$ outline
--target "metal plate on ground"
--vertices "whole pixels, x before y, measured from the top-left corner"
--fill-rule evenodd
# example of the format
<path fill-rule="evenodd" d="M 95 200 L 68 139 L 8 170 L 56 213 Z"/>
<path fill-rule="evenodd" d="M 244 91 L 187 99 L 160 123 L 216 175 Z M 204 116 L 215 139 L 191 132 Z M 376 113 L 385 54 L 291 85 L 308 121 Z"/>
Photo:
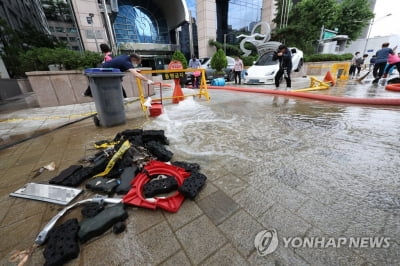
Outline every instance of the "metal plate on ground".
<path fill-rule="evenodd" d="M 32 183 L 28 183 L 24 186 L 13 193 L 10 193 L 10 196 L 48 202 L 63 205 L 67 205 L 76 197 L 82 192 L 82 189 L 78 189 L 62 186 L 53 185 L 45 184 Z"/>

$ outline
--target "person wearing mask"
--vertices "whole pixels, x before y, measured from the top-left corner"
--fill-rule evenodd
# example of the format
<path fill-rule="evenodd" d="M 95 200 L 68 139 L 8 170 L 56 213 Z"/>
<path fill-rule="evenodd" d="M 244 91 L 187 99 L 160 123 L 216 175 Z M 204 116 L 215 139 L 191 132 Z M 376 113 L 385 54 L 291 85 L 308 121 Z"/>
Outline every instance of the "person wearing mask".
<path fill-rule="evenodd" d="M 242 72 L 244 68 L 243 62 L 239 57 L 235 57 L 234 72 L 235 84 L 238 84 L 237 80 L 238 82 L 239 80 L 239 85 L 241 84 L 241 80 Z"/>
<path fill-rule="evenodd" d="M 141 58 L 139 54 L 134 53 L 130 55 L 121 55 L 113 58 L 113 59 L 103 63 L 102 66 L 104 68 L 114 68 L 118 69 L 122 72 L 128 71 L 135 77 L 147 82 L 148 86 L 154 83 L 153 81 L 140 74 L 140 70 L 136 70 L 135 67 L 141 62 Z M 88 87 L 88 89 L 84 92 L 83 96 L 92 97 L 92 95 L 90 87 Z M 123 97 L 126 99 L 127 95 L 125 91 L 123 87 L 122 89 L 123 93 Z"/>
<path fill-rule="evenodd" d="M 120 69 L 121 72 L 125 72 L 128 71 L 135 77 L 147 82 L 149 85 L 154 83 L 153 82 L 153 81 L 140 74 L 140 70 L 136 70 L 137 65 L 141 63 L 141 58 L 139 54 L 133 53 L 134 54 L 126 55 L 122 55 L 115 57 L 111 60 L 104 63 L 103 63 L 102 67 L 105 68 L 115 68 Z"/>
<path fill-rule="evenodd" d="M 199 88 L 199 83 L 201 76 L 202 75 L 198 75 L 202 73 L 199 71 L 198 71 L 191 73 L 191 76 L 190 76 L 193 89 L 194 88 Z M 196 69 L 200 68 L 201 67 L 201 63 L 200 62 L 196 57 L 195 55 L 192 55 L 192 57 L 189 61 L 189 68 Z"/>
<path fill-rule="evenodd" d="M 358 77 L 359 77 L 362 65 L 363 65 L 365 61 L 368 56 L 368 54 L 365 54 L 361 57 L 357 58 L 356 62 L 357 76 Z"/>
<path fill-rule="evenodd" d="M 113 59 L 112 54 L 110 47 L 106 44 L 102 43 L 101 45 L 100 43 L 100 49 L 103 55 L 103 59 L 102 63 L 104 63 Z"/>
<path fill-rule="evenodd" d="M 389 54 L 394 54 L 393 50 L 389 47 L 389 43 L 387 42 L 382 44 L 382 48 L 376 52 L 376 57 L 375 64 L 373 69 L 373 73 L 374 79 L 372 82 L 373 84 L 377 84 L 380 78 L 383 76 L 384 72 L 388 59 Z"/>
<path fill-rule="evenodd" d="M 278 50 L 274 53 L 273 58 L 274 61 L 279 60 L 279 69 L 275 77 L 275 85 L 276 89 L 278 89 L 280 84 L 280 79 L 284 76 L 287 85 L 287 89 L 291 89 L 291 82 L 290 73 L 292 69 L 292 57 L 291 53 L 288 48 L 284 45 L 279 45 Z"/>

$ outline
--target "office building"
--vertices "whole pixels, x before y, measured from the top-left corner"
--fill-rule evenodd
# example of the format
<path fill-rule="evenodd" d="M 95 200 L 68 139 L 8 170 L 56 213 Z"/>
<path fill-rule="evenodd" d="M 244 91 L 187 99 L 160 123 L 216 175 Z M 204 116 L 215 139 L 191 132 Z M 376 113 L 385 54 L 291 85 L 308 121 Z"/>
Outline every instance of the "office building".
<path fill-rule="evenodd" d="M 42 0 L 42 5 L 44 13 L 46 17 L 51 34 L 55 37 L 60 41 L 66 44 L 68 48 L 73 50 L 82 51 L 82 47 L 77 29 L 72 14 L 70 6 L 66 0 Z"/>
<path fill-rule="evenodd" d="M 42 8 L 40 0 L 0 0 L 0 18 L 4 19 L 13 30 L 22 29 L 26 24 L 31 25 L 38 30 L 47 33 L 49 33 L 48 25 Z"/>

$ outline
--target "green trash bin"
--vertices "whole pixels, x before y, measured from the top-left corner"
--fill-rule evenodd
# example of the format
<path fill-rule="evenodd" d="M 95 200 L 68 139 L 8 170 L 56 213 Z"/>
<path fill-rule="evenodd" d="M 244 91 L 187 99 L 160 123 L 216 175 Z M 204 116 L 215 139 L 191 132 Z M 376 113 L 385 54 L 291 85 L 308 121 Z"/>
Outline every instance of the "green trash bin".
<path fill-rule="evenodd" d="M 122 85 L 122 77 L 125 75 L 119 69 L 111 68 L 91 68 L 84 71 L 89 80 L 89 84 L 94 100 L 98 115 L 95 119 L 95 124 L 105 127 L 110 127 L 126 123 L 126 118 L 123 100 Z"/>

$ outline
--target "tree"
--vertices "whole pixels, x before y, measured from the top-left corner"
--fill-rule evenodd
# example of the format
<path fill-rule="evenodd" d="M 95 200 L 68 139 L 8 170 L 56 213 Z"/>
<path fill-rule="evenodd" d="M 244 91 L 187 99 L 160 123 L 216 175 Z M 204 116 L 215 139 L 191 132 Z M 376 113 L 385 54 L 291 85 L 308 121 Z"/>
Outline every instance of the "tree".
<path fill-rule="evenodd" d="M 35 47 L 46 47 L 50 48 L 61 47 L 64 45 L 57 40 L 57 39 L 33 28 L 31 25 L 25 24 L 21 30 L 14 30 L 9 26 L 5 20 L 0 18 L 0 41 L 4 47 L 1 55 L 7 67 L 9 73 L 11 77 L 17 77 L 24 76 L 24 72 L 22 71 L 20 67 L 22 63 L 20 55 L 25 52 Z"/>
<path fill-rule="evenodd" d="M 176 60 L 181 62 L 184 69 L 188 68 L 187 67 L 187 60 L 184 55 L 181 51 L 176 50 L 173 55 L 172 58 L 172 60 Z"/>
<path fill-rule="evenodd" d="M 368 20 L 372 18 L 373 14 L 370 9 L 368 0 L 344 0 L 340 2 L 333 0 L 303 0 L 292 7 L 289 12 L 287 26 L 280 23 L 281 21 L 281 12 L 279 9 L 274 21 L 278 26 L 273 35 L 274 39 L 279 40 L 290 46 L 296 46 L 308 53 L 313 50 L 313 45 L 319 40 L 322 25 L 328 29 L 333 29 L 338 28 L 339 34 L 344 34 L 348 35 L 354 41 L 359 35 L 364 27 L 368 24 Z M 278 0 L 278 7 L 282 6 L 284 0 Z"/>
<path fill-rule="evenodd" d="M 348 35 L 351 40 L 354 40 L 358 38 L 362 32 L 362 31 L 369 23 L 369 22 L 374 16 L 369 6 L 368 0 L 343 0 L 338 10 L 338 18 L 336 21 L 336 26 L 339 30 L 339 33 L 342 34 Z"/>
<path fill-rule="evenodd" d="M 218 49 L 218 50 L 213 56 L 211 60 L 211 68 L 215 69 L 217 73 L 219 73 L 223 71 L 221 70 L 227 67 L 227 59 L 225 54 L 223 50 L 222 49 Z"/>

